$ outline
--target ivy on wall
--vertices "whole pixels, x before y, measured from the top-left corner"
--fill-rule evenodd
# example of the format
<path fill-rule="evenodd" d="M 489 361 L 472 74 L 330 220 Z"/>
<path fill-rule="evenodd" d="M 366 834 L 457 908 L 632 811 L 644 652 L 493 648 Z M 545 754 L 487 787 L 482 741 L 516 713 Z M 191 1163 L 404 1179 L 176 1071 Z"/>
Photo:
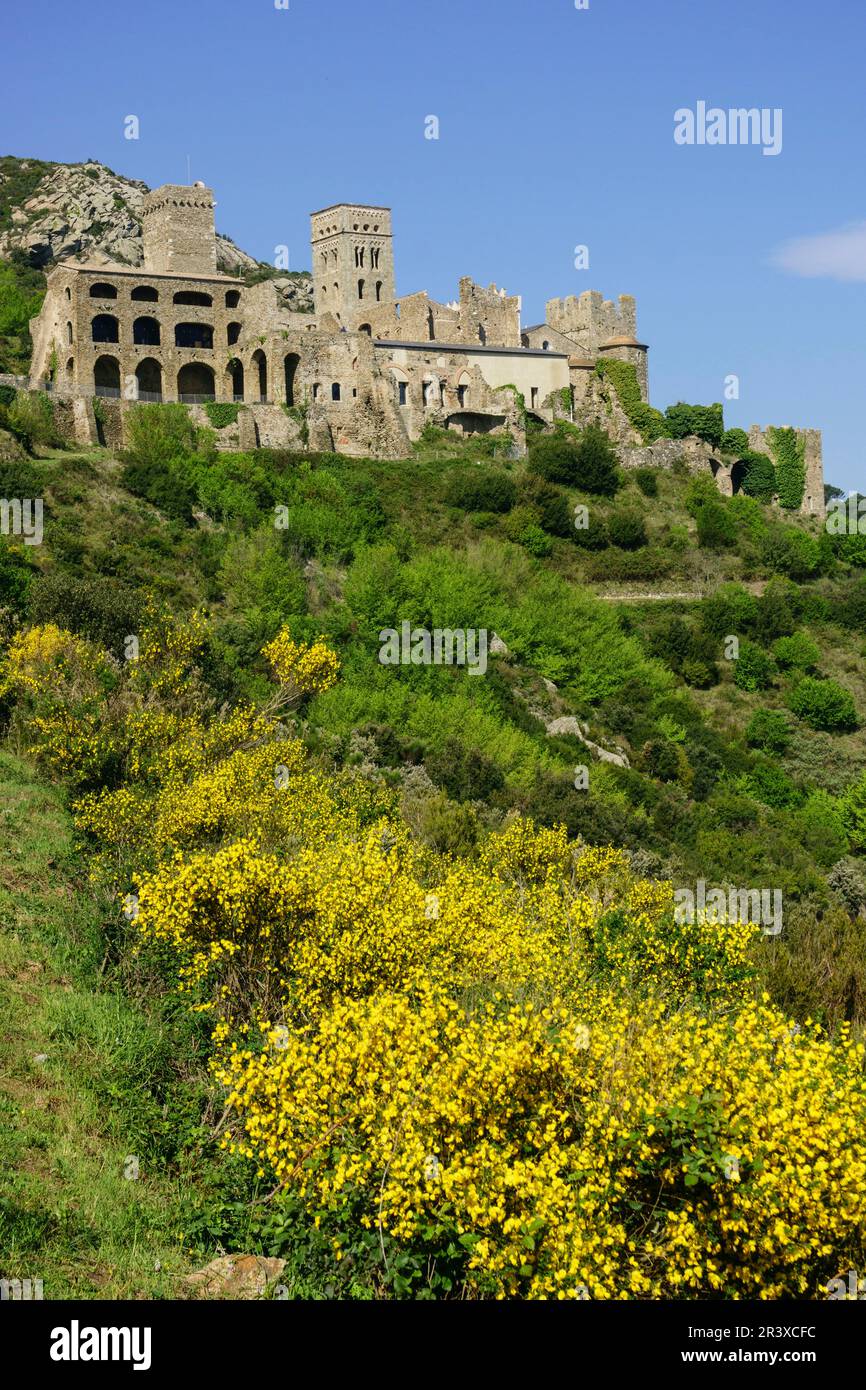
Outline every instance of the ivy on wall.
<path fill-rule="evenodd" d="M 611 385 L 630 423 L 639 433 L 644 444 L 648 444 L 660 438 L 671 437 L 668 423 L 662 413 L 642 401 L 635 365 L 615 359 L 604 358 L 597 361 L 596 370 L 599 376 Z"/>
<path fill-rule="evenodd" d="M 805 492 L 805 441 L 792 427 L 778 428 L 771 427 L 768 432 L 768 443 L 776 465 L 776 485 L 780 506 L 789 509 L 798 509 L 802 504 Z"/>
<path fill-rule="evenodd" d="M 205 409 L 212 425 L 218 430 L 234 424 L 237 420 L 240 407 L 240 403 L 224 402 L 205 402 Z"/>

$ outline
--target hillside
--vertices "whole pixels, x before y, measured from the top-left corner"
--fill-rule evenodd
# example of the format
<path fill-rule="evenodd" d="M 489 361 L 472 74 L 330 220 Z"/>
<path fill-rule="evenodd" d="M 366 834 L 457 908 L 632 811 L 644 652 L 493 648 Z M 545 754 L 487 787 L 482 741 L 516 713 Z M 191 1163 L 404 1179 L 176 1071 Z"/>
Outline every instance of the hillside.
<path fill-rule="evenodd" d="M 25 371 L 28 357 L 27 319 L 38 311 L 45 270 L 64 258 L 136 266 L 142 264 L 141 204 L 149 186 L 140 181 L 127 179 L 94 160 L 69 165 L 6 155 L 0 158 L 0 371 Z M 273 279 L 288 308 L 298 312 L 312 312 L 311 278 L 307 272 L 277 272 L 271 264 L 257 262 L 224 234 L 217 234 L 217 261 L 220 272 L 254 280 L 265 274 Z"/>
<path fill-rule="evenodd" d="M 134 1248 L 161 1265 L 151 1293 L 226 1250 L 286 1259 L 285 1282 L 296 1296 L 820 1297 L 825 1279 L 862 1260 L 863 1196 L 855 1191 L 866 1107 L 856 1040 L 866 1033 L 866 549 L 746 495 L 726 500 L 684 467 L 552 479 L 535 436 L 528 460 L 513 460 L 505 441 L 428 432 L 411 459 L 397 462 L 275 452 L 218 453 L 181 406 L 138 406 L 129 454 L 7 447 L 0 494 L 45 497 L 45 544 L 0 541 L 0 710 L 25 809 L 37 768 L 75 819 L 74 859 L 57 820 L 50 853 L 74 864 L 87 956 L 103 965 L 80 978 L 91 1004 L 48 1004 L 49 1042 L 22 1041 L 20 1086 L 34 1090 L 29 1052 L 49 1054 L 47 1086 L 62 1107 L 61 1065 L 87 1052 L 103 1011 L 129 1007 L 123 1072 L 108 1069 L 112 1125 L 133 1125 L 147 1165 L 147 1200 Z M 382 664 L 380 633 L 402 625 L 495 632 L 483 676 L 453 666 Z M 697 884 L 782 892 L 783 931 L 675 921 L 671 893 Z M 52 1231 L 55 1285 L 102 1297 L 94 1249 Z M 5 1195 L 12 1230 L 37 1230 L 47 1207 L 30 1183 Z M 2 987 L 19 996 L 24 962 L 46 960 L 23 927 Z M 122 1202 L 108 1207 L 100 1240 L 124 1242 L 132 1218 Z M 18 1151 L 35 1153 L 42 1120 L 9 1118 Z M 72 1203 L 82 1173 L 57 1171 L 50 1201 Z M 600 1228 L 629 1253 L 625 1266 L 594 1242 Z M 31 912 L 40 920 L 41 870 L 34 859 Z M 110 1290 L 134 1278 L 121 1259 Z M 743 1230 L 762 1232 L 757 1254 Z M 582 505 L 593 525 L 573 526 Z"/>

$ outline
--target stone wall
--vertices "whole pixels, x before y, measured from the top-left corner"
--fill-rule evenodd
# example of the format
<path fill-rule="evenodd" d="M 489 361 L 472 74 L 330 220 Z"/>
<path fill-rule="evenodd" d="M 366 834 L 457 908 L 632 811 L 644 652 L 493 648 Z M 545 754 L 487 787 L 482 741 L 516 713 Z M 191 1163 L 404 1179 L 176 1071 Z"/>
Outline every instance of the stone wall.
<path fill-rule="evenodd" d="M 142 204 L 142 217 L 144 268 L 155 273 L 213 276 L 217 274 L 217 256 L 213 192 L 202 183 L 191 186 L 165 185 L 145 195 Z"/>

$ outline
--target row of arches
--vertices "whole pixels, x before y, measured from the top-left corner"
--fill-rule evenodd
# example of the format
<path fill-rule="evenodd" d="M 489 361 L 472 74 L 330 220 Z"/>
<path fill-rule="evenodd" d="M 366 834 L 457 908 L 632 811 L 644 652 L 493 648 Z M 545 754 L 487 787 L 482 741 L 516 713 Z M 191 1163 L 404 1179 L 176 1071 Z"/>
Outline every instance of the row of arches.
<path fill-rule="evenodd" d="M 176 292 L 172 298 L 172 304 L 205 307 L 213 307 L 213 295 L 203 291 L 182 290 Z M 89 294 L 92 299 L 115 300 L 119 297 L 117 286 L 107 282 L 96 282 L 90 286 Z M 153 286 L 136 286 L 131 290 L 130 297 L 131 301 L 159 302 L 159 291 Z M 225 293 L 224 299 L 226 308 L 236 308 L 240 301 L 240 291 L 234 290 Z M 71 299 L 71 290 L 68 286 L 66 291 L 67 299 Z"/>
<path fill-rule="evenodd" d="M 214 345 L 214 330 L 212 325 L 192 322 L 177 323 L 174 328 L 175 347 L 212 349 Z M 150 316 L 140 316 L 133 321 L 133 345 L 161 346 L 161 327 L 158 320 Z M 98 314 L 91 321 L 91 336 L 93 343 L 120 343 L 120 326 L 117 318 L 109 314 Z M 242 325 L 234 322 L 227 327 L 227 342 L 230 346 L 238 341 Z M 67 323 L 67 339 L 70 344 L 73 340 L 71 323 Z"/>
<path fill-rule="evenodd" d="M 471 376 L 463 370 L 453 388 L 447 379 L 428 375 L 424 376 L 421 383 L 421 398 L 424 407 L 445 406 L 448 391 L 453 390 L 458 408 L 462 410 L 469 408 L 471 397 Z M 400 406 L 409 406 L 410 378 L 401 367 L 392 366 L 390 370 L 395 386 L 397 402 Z"/>
<path fill-rule="evenodd" d="M 177 372 L 177 392 L 179 400 L 216 399 L 216 373 L 208 363 L 186 363 Z M 117 357 L 105 354 L 99 357 L 94 365 L 94 387 L 97 395 L 120 397 L 121 393 L 121 367 Z M 156 358 L 146 357 L 135 368 L 139 399 L 161 400 L 163 395 L 163 367 Z M 268 364 L 266 355 L 258 349 L 251 358 L 250 374 L 255 390 L 254 400 L 264 401 L 268 399 Z M 288 406 L 295 405 L 296 381 L 301 359 L 297 354 L 287 354 L 283 362 L 285 401 Z M 245 400 L 246 377 L 243 363 L 235 357 L 228 365 L 227 373 L 232 389 L 232 396 L 237 401 Z M 341 389 L 338 382 L 332 385 L 332 399 L 341 400 Z M 67 372 L 71 375 L 74 359 L 68 359 Z"/>

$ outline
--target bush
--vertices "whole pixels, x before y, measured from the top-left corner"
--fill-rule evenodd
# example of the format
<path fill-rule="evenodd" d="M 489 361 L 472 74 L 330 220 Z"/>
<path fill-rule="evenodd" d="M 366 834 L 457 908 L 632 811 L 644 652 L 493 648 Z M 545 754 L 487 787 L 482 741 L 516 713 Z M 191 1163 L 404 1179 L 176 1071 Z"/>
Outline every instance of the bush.
<path fill-rule="evenodd" d="M 774 526 L 769 528 L 761 543 L 760 551 L 762 562 L 770 569 L 779 574 L 787 575 L 796 580 L 808 579 L 818 572 L 821 560 L 821 553 L 818 541 L 798 526 Z"/>
<path fill-rule="evenodd" d="M 765 503 L 771 502 L 777 490 L 777 480 L 776 471 L 771 459 L 767 455 L 747 450 L 741 461 L 748 465 L 742 484 L 742 491 L 749 496 Z"/>
<path fill-rule="evenodd" d="M 607 521 L 608 534 L 611 544 L 625 550 L 636 550 L 647 544 L 647 534 L 643 518 L 638 511 L 622 509 L 611 513 Z"/>
<path fill-rule="evenodd" d="M 832 680 L 825 680 L 804 676 L 790 694 L 789 705 L 793 712 L 813 729 L 832 731 L 854 730 L 858 725 L 857 713 L 852 694 Z"/>
<path fill-rule="evenodd" d="M 736 546 L 738 537 L 735 521 L 728 513 L 723 504 L 719 502 L 708 502 L 699 509 L 697 517 L 698 540 L 701 547 L 718 550 Z"/>
<path fill-rule="evenodd" d="M 508 475 L 497 470 L 474 467 L 454 473 L 450 479 L 446 492 L 446 501 L 451 505 L 459 507 L 466 511 L 485 511 L 497 513 L 506 513 L 514 506 L 517 495 L 516 485 Z"/>
<path fill-rule="evenodd" d="M 60 440 L 54 424 L 53 405 L 50 397 L 42 392 L 30 392 L 20 391 L 8 410 L 8 422 L 14 433 L 24 436 L 32 442 L 47 446 L 57 445 Z"/>
<path fill-rule="evenodd" d="M 819 649 L 815 642 L 803 632 L 797 632 L 790 636 L 784 636 L 777 639 L 772 648 L 773 657 L 779 666 L 784 669 L 795 668 L 805 670 L 813 669 L 817 665 L 820 654 Z"/>
<path fill-rule="evenodd" d="M 669 425 L 662 413 L 642 400 L 635 365 L 617 360 L 605 358 L 597 362 L 596 370 L 601 377 L 612 384 L 620 404 L 630 423 L 639 433 L 644 443 L 650 443 L 657 439 L 669 436 Z"/>
<path fill-rule="evenodd" d="M 552 543 L 546 532 L 542 529 L 537 511 L 532 507 L 521 505 L 514 508 L 507 518 L 505 524 L 505 530 L 509 539 L 522 546 L 535 556 L 544 557 L 552 552 Z"/>
<path fill-rule="evenodd" d="M 700 621 L 705 631 L 718 639 L 731 634 L 739 634 L 754 628 L 758 612 L 758 603 L 754 596 L 739 584 L 729 583 L 723 585 L 712 595 L 702 600 L 700 606 Z"/>
<path fill-rule="evenodd" d="M 689 436 L 695 436 L 714 446 L 720 446 L 724 435 L 723 408 L 719 402 L 709 406 L 691 405 L 680 402 L 667 408 L 665 416 L 671 438 L 680 439 Z"/>
<path fill-rule="evenodd" d="M 187 408 L 179 403 L 138 403 L 129 410 L 127 424 L 129 444 L 125 456 L 127 460 L 142 465 L 167 466 L 177 460 L 194 455 L 199 447 L 199 432 L 191 419 Z"/>
<path fill-rule="evenodd" d="M 771 685 L 774 671 L 773 663 L 761 647 L 748 640 L 744 640 L 740 644 L 738 657 L 735 663 L 734 682 L 739 688 L 749 691 L 763 690 Z"/>
<path fill-rule="evenodd" d="M 501 771 L 493 761 L 474 749 L 453 738 L 448 738 L 440 751 L 431 755 L 424 760 L 431 779 L 444 789 L 453 800 L 463 802 L 476 800 L 483 801 L 504 787 L 505 779 Z"/>
<path fill-rule="evenodd" d="M 658 494 L 658 479 L 656 470 L 648 467 L 642 467 L 635 470 L 633 474 L 634 479 L 638 487 L 643 494 L 648 497 L 656 497 Z"/>
<path fill-rule="evenodd" d="M 722 452 L 735 455 L 739 458 L 745 457 L 750 450 L 748 434 L 743 430 L 735 427 L 726 430 L 722 437 L 721 446 Z"/>
<path fill-rule="evenodd" d="M 549 482 L 576 485 L 578 468 L 578 437 L 564 431 L 557 430 L 553 433 L 540 435 L 533 439 L 529 449 L 528 466 L 530 470 Z"/>
<path fill-rule="evenodd" d="M 520 500 L 534 510 L 543 529 L 553 535 L 567 538 L 573 530 L 573 520 L 567 497 L 555 486 L 547 482 L 541 477 L 529 475 L 524 480 L 520 489 Z"/>
<path fill-rule="evenodd" d="M 106 578 L 73 578 L 59 571 L 53 571 L 39 577 L 32 588 L 29 618 L 36 625 L 53 623 L 60 629 L 84 638 L 119 658 L 124 656 L 124 637 L 138 633 L 143 613 L 142 599 L 133 589 Z"/>
<path fill-rule="evenodd" d="M 783 711 L 777 710 L 759 709 L 753 715 L 746 730 L 746 740 L 751 746 L 760 748 L 766 752 L 782 754 L 786 751 L 791 741 L 792 731 L 788 718 Z"/>

